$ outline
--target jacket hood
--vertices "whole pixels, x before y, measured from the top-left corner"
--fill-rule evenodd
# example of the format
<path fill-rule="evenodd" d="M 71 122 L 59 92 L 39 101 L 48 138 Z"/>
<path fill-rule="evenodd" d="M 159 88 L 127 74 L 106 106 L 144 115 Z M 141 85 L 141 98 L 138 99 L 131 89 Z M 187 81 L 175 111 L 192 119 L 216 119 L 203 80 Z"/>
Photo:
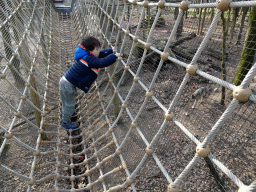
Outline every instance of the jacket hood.
<path fill-rule="evenodd" d="M 74 54 L 74 59 L 77 60 L 82 58 L 88 55 L 90 55 L 90 52 L 86 50 L 81 49 L 83 48 L 78 47 L 77 48 Z"/>

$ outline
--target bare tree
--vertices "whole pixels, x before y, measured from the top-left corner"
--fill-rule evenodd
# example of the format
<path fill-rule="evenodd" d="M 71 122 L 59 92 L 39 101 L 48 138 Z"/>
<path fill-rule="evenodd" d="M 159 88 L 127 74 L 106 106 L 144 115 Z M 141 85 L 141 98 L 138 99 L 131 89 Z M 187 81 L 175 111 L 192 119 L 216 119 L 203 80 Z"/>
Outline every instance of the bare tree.
<path fill-rule="evenodd" d="M 225 64 L 226 60 L 226 42 L 227 34 L 226 25 L 226 21 L 224 17 L 224 13 L 222 11 L 221 18 L 222 20 L 223 34 L 222 51 L 222 63 L 221 67 L 222 73 L 222 80 L 226 81 L 226 68 Z M 225 87 L 223 86 L 222 88 L 220 104 L 223 105 L 224 105 L 225 101 Z"/>
<path fill-rule="evenodd" d="M 240 61 L 236 70 L 235 76 L 234 77 L 233 82 L 236 86 L 240 85 L 245 76 L 251 67 L 253 63 L 255 57 L 256 49 L 255 50 L 256 42 L 256 7 L 253 7 L 251 10 L 249 17 L 248 24 L 248 28 L 243 49 L 241 56 Z"/>
<path fill-rule="evenodd" d="M 241 24 L 240 26 L 238 38 L 236 44 L 240 44 L 241 36 L 242 36 L 242 32 L 244 27 L 245 17 L 249 9 L 249 7 L 243 7 L 242 9 L 243 15 L 242 13 Z"/>

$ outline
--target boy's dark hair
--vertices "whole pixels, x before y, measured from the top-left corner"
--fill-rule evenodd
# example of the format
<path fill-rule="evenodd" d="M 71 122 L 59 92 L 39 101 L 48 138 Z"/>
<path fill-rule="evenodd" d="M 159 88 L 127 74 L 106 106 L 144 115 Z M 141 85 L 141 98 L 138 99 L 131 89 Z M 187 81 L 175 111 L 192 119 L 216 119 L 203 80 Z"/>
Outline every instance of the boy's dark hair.
<path fill-rule="evenodd" d="M 85 50 L 92 51 L 93 51 L 95 47 L 100 47 L 100 43 L 99 40 L 92 36 L 88 36 L 86 37 L 82 40 L 81 45 L 82 45 L 87 49 Z"/>

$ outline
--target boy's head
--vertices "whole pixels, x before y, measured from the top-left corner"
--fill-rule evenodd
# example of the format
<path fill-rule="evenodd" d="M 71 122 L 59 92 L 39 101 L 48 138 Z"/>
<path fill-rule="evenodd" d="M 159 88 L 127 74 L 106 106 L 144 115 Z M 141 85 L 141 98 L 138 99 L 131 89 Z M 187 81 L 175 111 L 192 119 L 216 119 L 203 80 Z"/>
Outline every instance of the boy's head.
<path fill-rule="evenodd" d="M 82 40 L 81 45 L 83 45 L 86 49 L 87 50 L 91 52 L 91 54 L 92 54 L 96 57 L 100 56 L 99 55 L 100 47 L 100 42 L 98 41 L 99 40 L 91 36 L 88 36 L 86 37 Z"/>

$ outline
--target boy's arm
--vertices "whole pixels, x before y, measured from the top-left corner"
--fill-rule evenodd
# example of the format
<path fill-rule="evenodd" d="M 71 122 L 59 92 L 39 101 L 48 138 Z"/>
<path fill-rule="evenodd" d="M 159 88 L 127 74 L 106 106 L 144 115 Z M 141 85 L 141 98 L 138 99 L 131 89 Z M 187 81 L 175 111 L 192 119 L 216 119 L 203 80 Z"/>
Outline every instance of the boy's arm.
<path fill-rule="evenodd" d="M 110 47 L 109 49 L 105 49 L 100 51 L 98 58 L 103 58 L 113 53 L 113 51 Z"/>
<path fill-rule="evenodd" d="M 116 55 L 112 54 L 108 55 L 108 56 L 101 59 L 95 57 L 91 55 L 86 56 L 85 61 L 88 63 L 89 67 L 94 68 L 103 68 L 108 66 L 112 64 L 116 61 L 117 57 Z"/>

